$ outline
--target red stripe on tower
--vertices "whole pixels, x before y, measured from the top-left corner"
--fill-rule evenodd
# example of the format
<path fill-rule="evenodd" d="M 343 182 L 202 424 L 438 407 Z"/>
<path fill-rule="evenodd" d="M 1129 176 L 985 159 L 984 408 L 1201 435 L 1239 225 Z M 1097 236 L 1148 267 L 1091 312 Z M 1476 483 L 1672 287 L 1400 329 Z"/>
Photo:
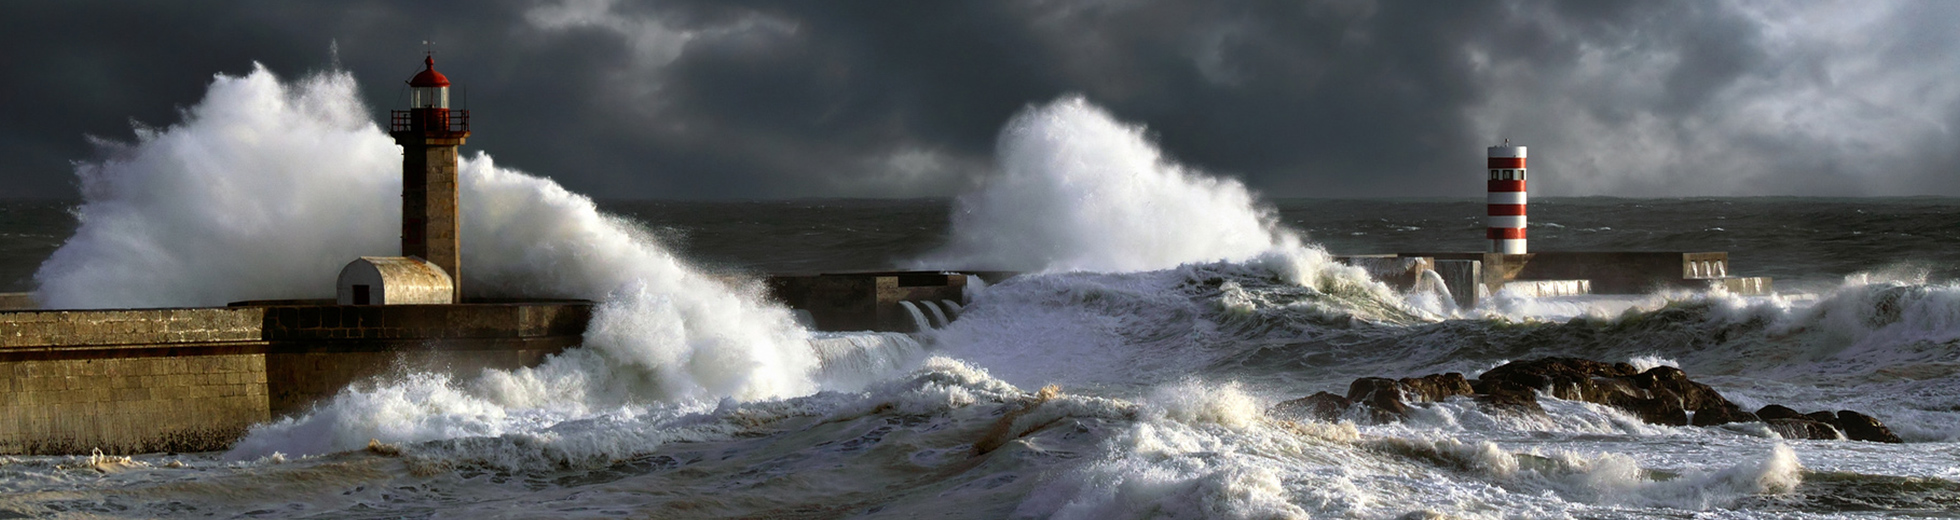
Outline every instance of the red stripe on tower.
<path fill-rule="evenodd" d="M 1489 147 L 1487 157 L 1487 237 L 1491 242 L 1489 251 L 1506 254 L 1524 254 L 1528 251 L 1526 243 L 1527 200 L 1526 185 L 1526 146 L 1513 146 L 1507 140 L 1503 145 Z"/>
<path fill-rule="evenodd" d="M 1525 167 L 1525 158 L 1487 158 L 1487 168 L 1496 169 L 1520 169 Z"/>
<path fill-rule="evenodd" d="M 1526 238 L 1527 230 L 1524 228 L 1487 228 L 1487 238 L 1493 240 L 1522 240 Z"/>

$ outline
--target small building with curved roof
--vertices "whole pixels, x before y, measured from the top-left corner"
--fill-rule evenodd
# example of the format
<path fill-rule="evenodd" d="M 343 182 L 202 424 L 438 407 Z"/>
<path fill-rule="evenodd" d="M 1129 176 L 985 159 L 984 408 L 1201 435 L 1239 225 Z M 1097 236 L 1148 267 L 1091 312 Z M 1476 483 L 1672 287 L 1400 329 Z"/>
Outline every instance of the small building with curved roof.
<path fill-rule="evenodd" d="M 444 270 L 432 263 L 416 257 L 377 257 L 363 256 L 344 267 L 337 279 L 337 304 L 345 305 L 451 304 L 456 300 L 453 280 Z"/>

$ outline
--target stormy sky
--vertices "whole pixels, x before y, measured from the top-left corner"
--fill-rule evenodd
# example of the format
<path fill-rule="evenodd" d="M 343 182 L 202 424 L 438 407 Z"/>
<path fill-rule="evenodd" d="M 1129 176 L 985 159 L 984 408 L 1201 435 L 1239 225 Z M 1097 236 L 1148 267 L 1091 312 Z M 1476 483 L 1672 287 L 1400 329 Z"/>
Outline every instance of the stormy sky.
<path fill-rule="evenodd" d="M 471 150 L 487 150 L 503 165 L 554 178 L 572 190 L 609 198 L 719 199 L 947 196 L 966 190 L 991 174 L 996 134 L 1015 111 L 1077 93 L 1127 121 L 1146 125 L 1170 157 L 1210 173 L 1234 176 L 1272 197 L 1481 196 L 1483 147 L 1505 138 L 1531 146 L 1532 190 L 1537 195 L 1694 196 L 1763 195 L 1960 195 L 1960 2 L 1468 1 L 1137 1 L 1133 0 L 835 1 L 712 1 L 428 2 L 9 2 L 0 6 L 0 197 L 77 198 L 72 162 L 97 157 L 88 137 L 130 141 L 132 124 L 167 126 L 200 97 L 214 74 L 245 74 L 255 61 L 290 80 L 336 66 L 355 74 L 376 117 L 405 102 L 402 82 L 418 69 L 425 39 L 435 42 L 438 63 L 473 111 Z"/>

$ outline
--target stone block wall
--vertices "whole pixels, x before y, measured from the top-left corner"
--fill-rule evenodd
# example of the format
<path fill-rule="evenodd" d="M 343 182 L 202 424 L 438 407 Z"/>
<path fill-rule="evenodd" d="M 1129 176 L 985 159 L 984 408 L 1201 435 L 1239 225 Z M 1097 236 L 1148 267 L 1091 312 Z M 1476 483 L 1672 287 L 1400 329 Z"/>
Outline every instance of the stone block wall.
<path fill-rule="evenodd" d="M 447 374 L 459 378 L 471 377 L 485 369 L 511 369 L 538 365 L 546 357 L 579 344 L 590 316 L 590 302 L 353 306 L 280 306 L 264 308 L 263 334 L 268 343 L 266 362 L 269 383 L 268 406 L 273 418 L 301 413 L 351 384 L 395 379 L 418 372 Z"/>
<path fill-rule="evenodd" d="M 252 308 L 181 308 L 174 309 L 97 310 L 77 311 L 29 311 L 0 313 L 0 350 L 0 359 L 27 351 L 54 351 L 134 345 L 260 341 L 259 326 L 262 319 L 260 310 Z"/>
<path fill-rule="evenodd" d="M 107 453 L 129 453 L 212 450 L 229 444 L 254 424 L 267 420 L 264 356 L 256 354 L 211 354 L 157 357 L 59 359 L 0 362 L 0 378 L 5 380 L 6 397 L 0 400 L 0 453 L 33 454 L 82 454 L 98 448 Z"/>
<path fill-rule="evenodd" d="M 0 312 L 0 454 L 86 454 L 95 449 L 114 454 L 166 451 L 224 450 L 251 426 L 306 407 L 359 380 L 418 371 L 442 371 L 468 376 L 487 368 L 506 369 L 536 365 L 547 356 L 579 344 L 591 311 L 589 302 L 571 301 L 455 305 L 391 306 L 284 305 L 223 308 Z"/>
<path fill-rule="evenodd" d="M 264 356 L 265 376 L 270 383 L 265 398 L 271 418 L 279 418 L 300 414 L 331 398 L 348 386 L 396 381 L 415 373 L 446 374 L 456 379 L 466 380 L 487 369 L 507 370 L 538 365 L 548 356 L 577 344 L 573 341 L 563 341 L 552 344 L 535 343 L 528 345 L 515 342 L 509 348 L 487 343 L 475 349 L 388 349 L 294 352 L 271 352 Z"/>
<path fill-rule="evenodd" d="M 0 419 L 0 453 L 44 454 L 87 453 L 98 448 L 110 453 L 207 450 L 224 446 L 254 424 L 267 419 L 263 344 L 258 335 L 260 312 L 252 309 L 145 309 L 137 310 L 0 312 Z"/>

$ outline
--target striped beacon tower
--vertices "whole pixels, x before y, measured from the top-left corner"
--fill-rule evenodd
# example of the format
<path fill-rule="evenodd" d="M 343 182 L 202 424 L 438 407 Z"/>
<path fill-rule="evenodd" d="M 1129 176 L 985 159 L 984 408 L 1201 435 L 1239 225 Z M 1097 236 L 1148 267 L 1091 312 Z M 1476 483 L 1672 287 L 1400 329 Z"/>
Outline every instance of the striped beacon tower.
<path fill-rule="evenodd" d="M 1487 238 L 1491 241 L 1490 252 L 1506 254 L 1527 254 L 1526 225 L 1527 194 L 1526 189 L 1526 146 L 1512 146 L 1507 138 L 1503 145 L 1488 147 L 1487 165 L 1489 173 L 1487 201 Z"/>

